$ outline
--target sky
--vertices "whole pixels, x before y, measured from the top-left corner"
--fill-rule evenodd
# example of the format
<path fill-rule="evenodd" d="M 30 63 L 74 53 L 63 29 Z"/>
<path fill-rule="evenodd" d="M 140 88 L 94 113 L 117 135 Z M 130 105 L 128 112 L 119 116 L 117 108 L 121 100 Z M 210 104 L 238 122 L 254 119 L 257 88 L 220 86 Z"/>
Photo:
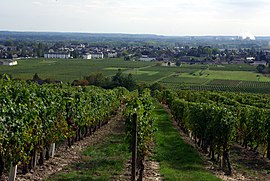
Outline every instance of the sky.
<path fill-rule="evenodd" d="M 121 33 L 144 34 L 152 34 L 178 36 L 195 35 L 237 35 L 252 34 L 256 36 L 270 36 L 270 25 L 269 21 L 270 13 L 270 0 L 2 0 L 0 14 L 0 30 L 19 31 L 37 31 L 60 32 L 78 32 L 101 33 Z"/>

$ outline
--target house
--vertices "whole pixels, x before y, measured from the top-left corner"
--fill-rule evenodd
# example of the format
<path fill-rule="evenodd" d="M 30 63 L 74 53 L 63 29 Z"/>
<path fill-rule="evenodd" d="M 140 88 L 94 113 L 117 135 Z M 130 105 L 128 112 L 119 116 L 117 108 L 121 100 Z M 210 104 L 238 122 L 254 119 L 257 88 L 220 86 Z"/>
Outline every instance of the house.
<path fill-rule="evenodd" d="M 96 59 L 103 59 L 104 58 L 104 54 L 101 52 L 93 52 L 95 53 L 91 53 L 91 58 Z"/>
<path fill-rule="evenodd" d="M 142 57 L 138 60 L 143 61 L 155 61 L 156 59 L 157 58 L 149 57 L 147 56 L 149 55 L 142 55 Z"/>
<path fill-rule="evenodd" d="M 254 62 L 249 65 L 251 65 L 255 66 L 262 65 L 267 66 L 267 62 L 265 61 L 254 61 Z"/>
<path fill-rule="evenodd" d="M 87 53 L 85 54 L 83 54 L 82 57 L 84 59 L 91 59 L 92 58 L 91 54 Z"/>
<path fill-rule="evenodd" d="M 169 62 L 162 62 L 161 66 L 175 66 L 177 65 L 173 62 L 167 61 Z"/>
<path fill-rule="evenodd" d="M 252 62 L 255 61 L 255 57 L 246 57 L 246 61 L 248 62 Z"/>
<path fill-rule="evenodd" d="M 0 65 L 9 66 L 13 66 L 18 64 L 16 60 L 2 60 L 1 62 L 0 60 Z"/>
<path fill-rule="evenodd" d="M 63 52 L 65 53 L 57 52 L 53 52 L 49 53 L 45 53 L 44 55 L 44 58 L 54 58 L 65 59 L 69 59 L 71 57 L 70 54 L 71 53 L 67 53 Z"/>
<path fill-rule="evenodd" d="M 117 52 L 108 52 L 108 58 L 116 58 L 117 56 Z"/>

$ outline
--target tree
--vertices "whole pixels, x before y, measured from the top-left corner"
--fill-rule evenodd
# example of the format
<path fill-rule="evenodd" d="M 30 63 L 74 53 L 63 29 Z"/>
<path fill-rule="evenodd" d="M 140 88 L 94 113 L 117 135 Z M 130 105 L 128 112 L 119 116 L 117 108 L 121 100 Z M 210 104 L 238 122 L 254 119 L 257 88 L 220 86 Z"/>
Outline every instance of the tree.
<path fill-rule="evenodd" d="M 133 74 L 128 74 L 128 76 L 126 77 L 124 77 L 124 82 L 123 87 L 127 88 L 129 91 L 135 90 L 137 88 L 137 84 L 135 80 L 132 75 Z"/>
<path fill-rule="evenodd" d="M 86 80 L 84 79 L 80 80 L 74 80 L 72 84 L 72 85 L 77 86 L 86 86 L 90 83 Z"/>
<path fill-rule="evenodd" d="M 266 73 L 267 72 L 266 67 L 265 65 L 258 65 L 256 68 L 259 73 Z"/>
<path fill-rule="evenodd" d="M 39 81 L 42 80 L 38 75 L 36 72 L 33 77 L 34 82 L 35 81 Z"/>
<path fill-rule="evenodd" d="M 126 76 L 122 73 L 121 69 L 118 69 L 118 71 L 115 76 L 112 77 L 112 86 L 115 87 L 124 87 L 131 91 L 132 90 L 136 89 L 137 88 L 137 84 L 135 80 L 132 75 L 133 74 L 128 74 L 130 75 Z"/>
<path fill-rule="evenodd" d="M 220 50 L 217 48 L 213 48 L 212 50 L 212 54 L 215 55 L 220 54 Z"/>
<path fill-rule="evenodd" d="M 39 43 L 37 49 L 37 56 L 39 57 L 43 57 L 44 55 L 44 48 L 45 50 L 43 43 Z"/>
<path fill-rule="evenodd" d="M 179 60 L 176 61 L 176 66 L 180 67 L 179 66 L 181 65 L 181 61 Z"/>
<path fill-rule="evenodd" d="M 165 89 L 165 88 L 162 84 L 155 82 L 157 83 L 155 83 L 150 86 L 151 94 L 153 95 L 156 90 L 157 90 L 161 91 Z"/>
<path fill-rule="evenodd" d="M 118 87 L 123 85 L 124 81 L 124 77 L 122 72 L 121 69 L 118 69 L 118 71 L 112 78 L 112 84 L 114 87 Z"/>

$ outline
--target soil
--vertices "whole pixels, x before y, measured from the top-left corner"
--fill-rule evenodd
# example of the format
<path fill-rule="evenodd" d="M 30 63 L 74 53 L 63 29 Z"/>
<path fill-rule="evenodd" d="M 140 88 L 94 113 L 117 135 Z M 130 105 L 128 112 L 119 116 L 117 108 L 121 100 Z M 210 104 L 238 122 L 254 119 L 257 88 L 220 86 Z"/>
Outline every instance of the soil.
<path fill-rule="evenodd" d="M 225 181 L 270 181 L 270 161 L 257 153 L 246 149 L 237 144 L 234 144 L 231 149 L 231 154 L 230 152 L 231 157 L 232 169 L 233 167 L 232 175 L 226 175 L 223 171 L 219 169 L 218 163 L 214 162 L 205 154 L 203 152 L 199 147 L 197 147 L 193 140 L 180 129 L 175 121 L 173 121 L 173 125 L 178 131 L 184 141 L 188 144 L 194 147 L 203 159 L 205 167 L 219 178 Z M 170 114 L 173 120 L 172 114 L 169 109 L 166 105 L 163 105 L 164 109 Z"/>
<path fill-rule="evenodd" d="M 55 157 L 45 162 L 42 166 L 38 165 L 36 168 L 25 175 L 21 174 L 19 170 L 17 174 L 16 181 L 35 181 L 44 180 L 50 176 L 62 170 L 68 165 L 80 161 L 82 157 L 82 153 L 83 149 L 89 146 L 94 145 L 98 143 L 103 140 L 106 136 L 110 135 L 113 131 L 117 131 L 119 126 L 125 124 L 120 120 L 124 120 L 122 118 L 122 109 L 120 109 L 117 114 L 113 117 L 111 119 L 108 124 L 107 124 L 103 126 L 91 135 L 92 136 L 87 137 L 80 141 L 75 143 L 71 148 L 68 148 L 67 144 L 59 146 L 56 150 Z M 7 176 L 5 176 L 4 180 L 8 180 Z M 122 124 L 119 124 L 119 120 Z"/>
<path fill-rule="evenodd" d="M 151 157 L 147 157 L 147 158 L 144 163 L 145 168 L 143 176 L 143 181 L 162 181 L 164 180 L 160 174 L 159 171 L 160 167 L 158 162 L 148 159 Z M 130 181 L 131 179 L 131 158 L 125 165 L 125 169 L 124 173 L 119 176 L 118 176 L 113 180 L 116 181 Z"/>

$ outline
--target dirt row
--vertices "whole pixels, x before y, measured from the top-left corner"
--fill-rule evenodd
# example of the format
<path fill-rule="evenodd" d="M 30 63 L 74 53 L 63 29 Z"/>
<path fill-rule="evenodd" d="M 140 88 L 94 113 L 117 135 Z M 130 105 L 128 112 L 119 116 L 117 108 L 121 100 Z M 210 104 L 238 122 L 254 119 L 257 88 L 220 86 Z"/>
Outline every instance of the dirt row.
<path fill-rule="evenodd" d="M 143 181 L 162 181 L 164 180 L 162 176 L 161 176 L 159 171 L 160 167 L 159 162 L 158 162 L 154 160 L 150 160 L 149 157 L 145 160 L 144 164 L 145 168 L 143 176 Z M 130 181 L 131 179 L 131 161 L 129 160 L 125 165 L 125 169 L 123 173 L 115 178 L 114 181 Z"/>
<path fill-rule="evenodd" d="M 116 128 L 119 124 L 119 122 L 123 122 L 122 115 L 122 110 L 119 110 L 117 115 L 113 116 L 109 122 L 109 123 L 103 126 L 91 135 L 92 136 L 87 137 L 80 141 L 75 143 L 70 149 L 67 145 L 68 144 L 64 144 L 56 148 L 56 150 L 55 157 L 45 162 L 42 166 L 38 165 L 36 168 L 25 175 L 19 172 L 17 175 L 16 180 L 21 181 L 35 181 L 44 180 L 50 176 L 64 169 L 66 166 L 76 162 L 79 162 L 81 159 L 83 149 L 89 146 L 95 145 L 96 144 L 100 142 L 106 137 L 111 134 L 112 131 L 117 130 Z M 7 175 L 6 177 L 5 175 L 4 180 L 8 180 Z"/>
<path fill-rule="evenodd" d="M 125 127 L 122 115 L 122 109 L 118 110 L 118 114 L 111 118 L 108 124 L 105 125 L 92 134 L 91 136 L 87 137 L 71 146 L 70 148 L 65 144 L 59 145 L 56 147 L 55 156 L 49 160 L 44 162 L 44 165 L 38 165 L 28 173 L 25 175 L 22 174 L 20 170 L 18 170 L 16 181 L 35 181 L 44 180 L 53 175 L 61 171 L 65 171 L 68 165 L 78 162 L 82 159 L 82 152 L 86 147 L 98 144 L 105 138 L 113 133 L 117 133 L 121 134 L 125 131 Z M 162 179 L 159 173 L 159 163 L 155 161 L 147 159 L 145 162 L 145 166 L 144 179 L 142 180 L 149 181 L 161 181 Z M 131 159 L 125 164 L 125 168 L 123 174 L 114 176 L 112 180 L 119 181 L 129 181 L 131 178 Z M 8 176 L 6 174 L 2 180 L 8 180 Z"/>

